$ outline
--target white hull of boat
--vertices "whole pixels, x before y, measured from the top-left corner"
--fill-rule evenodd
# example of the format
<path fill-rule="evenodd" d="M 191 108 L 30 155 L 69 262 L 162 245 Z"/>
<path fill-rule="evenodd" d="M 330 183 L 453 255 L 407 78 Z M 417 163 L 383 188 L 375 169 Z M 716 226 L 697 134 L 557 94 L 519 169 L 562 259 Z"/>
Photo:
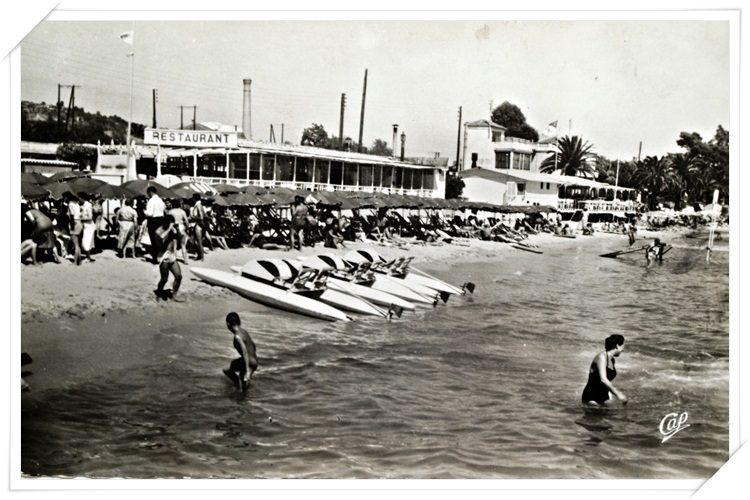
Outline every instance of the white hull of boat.
<path fill-rule="evenodd" d="M 434 305 L 436 301 L 436 292 L 431 290 L 429 296 L 423 295 L 415 291 L 402 280 L 380 273 L 376 273 L 376 278 L 372 286 L 373 289 L 382 291 L 391 294 L 418 305 Z"/>
<path fill-rule="evenodd" d="M 211 284 L 226 287 L 247 298 L 265 305 L 307 316 L 330 321 L 345 321 L 352 320 L 344 312 L 321 302 L 307 297 L 246 278 L 234 273 L 211 269 L 189 267 L 190 271 L 198 278 Z"/>
<path fill-rule="evenodd" d="M 384 307 L 397 306 L 405 310 L 415 310 L 414 304 L 394 295 L 362 285 L 357 284 L 352 282 L 329 277 L 328 282 L 328 287 L 339 291 L 357 296 L 375 305 Z"/>
<path fill-rule="evenodd" d="M 426 276 L 419 274 L 411 268 L 407 268 L 409 271 L 404 280 L 410 282 L 415 283 L 434 290 L 451 294 L 461 295 L 465 292 L 459 288 L 436 278 Z"/>

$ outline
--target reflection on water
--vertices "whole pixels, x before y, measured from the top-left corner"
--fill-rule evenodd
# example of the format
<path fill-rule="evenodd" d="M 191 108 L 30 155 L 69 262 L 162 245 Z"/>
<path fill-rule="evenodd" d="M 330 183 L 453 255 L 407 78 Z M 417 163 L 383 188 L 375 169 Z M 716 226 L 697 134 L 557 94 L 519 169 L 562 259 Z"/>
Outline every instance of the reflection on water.
<path fill-rule="evenodd" d="M 235 355 L 223 320 L 226 304 L 206 303 L 203 321 L 172 325 L 155 332 L 133 332 L 122 350 L 138 349 L 138 354 L 104 378 L 75 381 L 24 395 L 22 422 L 22 470 L 28 475 L 151 478 L 706 478 L 726 461 L 728 449 L 728 253 L 715 253 L 708 264 L 704 252 L 675 247 L 663 264 L 647 269 L 639 253 L 607 260 L 596 256 L 612 250 L 610 240 L 536 255 L 502 252 L 494 262 L 431 271 L 458 284 L 469 279 L 477 284 L 476 294 L 388 321 L 367 319 L 348 324 L 325 323 L 253 306 L 239 312 L 257 344 L 260 366 L 246 395 L 235 390 L 221 371 Z M 616 383 L 630 398 L 629 405 L 588 411 L 579 404 L 591 360 L 613 332 L 625 335 L 627 349 L 619 359 Z M 688 412 L 691 426 L 662 444 L 658 423 L 671 412 Z"/>

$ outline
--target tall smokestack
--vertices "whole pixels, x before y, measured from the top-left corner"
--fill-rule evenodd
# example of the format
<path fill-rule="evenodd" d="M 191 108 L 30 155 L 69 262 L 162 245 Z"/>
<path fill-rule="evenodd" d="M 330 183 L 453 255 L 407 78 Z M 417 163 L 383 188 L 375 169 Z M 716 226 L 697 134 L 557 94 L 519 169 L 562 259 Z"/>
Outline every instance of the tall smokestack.
<path fill-rule="evenodd" d="M 404 132 L 402 132 L 401 135 L 401 148 L 400 161 L 404 162 L 405 152 L 405 145 L 406 137 Z"/>
<path fill-rule="evenodd" d="M 243 135 L 245 139 L 252 139 L 251 120 L 251 87 L 252 79 L 243 79 L 243 110 L 242 123 Z"/>
<path fill-rule="evenodd" d="M 392 125 L 393 129 L 393 135 L 392 152 L 392 156 L 396 157 L 397 145 L 397 140 L 398 124 L 394 124 Z"/>

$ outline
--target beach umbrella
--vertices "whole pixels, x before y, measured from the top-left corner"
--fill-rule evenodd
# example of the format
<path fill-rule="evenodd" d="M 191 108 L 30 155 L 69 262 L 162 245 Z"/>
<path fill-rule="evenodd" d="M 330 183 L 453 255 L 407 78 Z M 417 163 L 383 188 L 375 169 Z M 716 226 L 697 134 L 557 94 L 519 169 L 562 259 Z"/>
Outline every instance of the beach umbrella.
<path fill-rule="evenodd" d="M 91 173 L 87 173 L 82 171 L 64 171 L 62 172 L 58 172 L 49 177 L 49 181 L 57 182 L 64 181 L 81 177 L 89 177 Z"/>
<path fill-rule="evenodd" d="M 131 196 L 148 196 L 147 189 L 151 186 L 156 187 L 156 193 L 159 197 L 166 198 L 174 198 L 175 196 L 173 192 L 164 186 L 154 181 L 139 179 L 134 180 L 123 183 L 122 186 L 124 188 L 129 192 Z"/>
<path fill-rule="evenodd" d="M 248 193 L 239 193 L 237 194 L 232 194 L 225 197 L 226 201 L 228 202 L 229 206 L 247 206 L 254 207 L 272 204 L 266 201 L 262 200 L 256 195 Z"/>
<path fill-rule="evenodd" d="M 128 190 L 120 185 L 114 185 L 105 183 L 94 191 L 94 194 L 103 198 L 108 199 L 119 199 L 128 198 L 133 196 Z"/>
<path fill-rule="evenodd" d="M 251 185 L 249 185 L 244 188 L 241 190 L 247 193 L 255 195 L 264 194 L 269 192 L 269 189 L 264 187 L 257 186 Z"/>
<path fill-rule="evenodd" d="M 28 199 L 36 199 L 45 198 L 49 196 L 49 191 L 38 185 L 28 182 L 21 181 L 21 197 Z"/>
<path fill-rule="evenodd" d="M 78 192 L 67 182 L 56 182 L 45 185 L 44 189 L 48 191 L 50 196 L 51 197 L 56 200 L 60 200 L 64 197 L 65 193 L 69 193 L 74 194 L 77 198 Z"/>
<path fill-rule="evenodd" d="M 220 195 L 215 195 L 211 200 L 212 204 L 216 206 L 226 207 L 230 207 L 231 206 L 227 199 L 224 196 Z"/>
<path fill-rule="evenodd" d="M 217 184 L 213 184 L 212 186 L 217 192 L 221 194 L 234 193 L 240 193 L 244 191 L 240 187 L 225 183 L 219 183 Z"/>
<path fill-rule="evenodd" d="M 41 185 L 46 184 L 52 182 L 50 179 L 42 174 L 34 172 L 21 172 L 21 182 L 27 182 L 33 184 Z"/>
<path fill-rule="evenodd" d="M 87 194 L 94 194 L 98 188 L 108 183 L 104 181 L 88 177 L 80 177 L 67 181 L 76 194 L 83 192 Z"/>
<path fill-rule="evenodd" d="M 218 195 L 219 193 L 215 188 L 205 183 L 193 181 L 188 182 L 183 182 L 173 185 L 170 189 L 176 197 L 188 199 L 192 198 L 195 193 L 200 194 L 202 199 L 210 199 L 214 196 Z"/>

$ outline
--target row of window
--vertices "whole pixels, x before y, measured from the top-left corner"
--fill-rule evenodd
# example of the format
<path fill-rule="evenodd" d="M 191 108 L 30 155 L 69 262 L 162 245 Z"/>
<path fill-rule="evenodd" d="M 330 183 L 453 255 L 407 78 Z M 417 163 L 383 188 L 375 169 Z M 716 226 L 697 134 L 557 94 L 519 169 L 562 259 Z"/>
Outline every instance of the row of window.
<path fill-rule="evenodd" d="M 528 153 L 512 152 L 498 152 L 495 153 L 495 168 L 500 169 L 529 170 L 531 169 L 531 164 L 533 155 Z"/>
<path fill-rule="evenodd" d="M 430 169 L 413 169 L 406 167 L 360 164 L 315 158 L 255 153 L 229 154 L 228 179 L 261 180 L 304 183 L 310 182 L 340 186 L 390 187 L 402 189 L 435 189 L 435 172 Z M 166 163 L 161 170 L 162 174 L 185 175 L 208 177 L 227 178 L 227 155 L 204 155 L 197 157 L 197 164 L 194 169 L 193 156 L 179 157 L 168 157 Z"/>

